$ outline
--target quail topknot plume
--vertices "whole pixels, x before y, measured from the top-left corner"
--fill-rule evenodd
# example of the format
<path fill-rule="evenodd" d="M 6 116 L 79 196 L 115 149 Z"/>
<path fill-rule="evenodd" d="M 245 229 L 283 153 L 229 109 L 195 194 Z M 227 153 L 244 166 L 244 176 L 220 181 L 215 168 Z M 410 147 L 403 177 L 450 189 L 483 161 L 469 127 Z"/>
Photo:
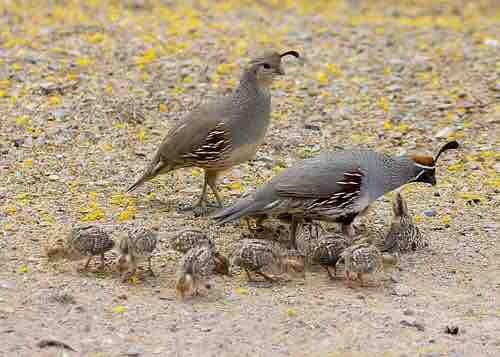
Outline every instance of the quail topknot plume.
<path fill-rule="evenodd" d="M 397 254 L 416 250 L 427 246 L 427 243 L 424 239 L 420 231 L 409 214 L 406 202 L 400 192 L 397 193 L 393 201 L 393 216 L 389 231 L 385 237 L 384 246 L 382 251 Z"/>
<path fill-rule="evenodd" d="M 94 255 L 100 255 L 101 259 L 101 263 L 100 268 L 103 269 L 105 264 L 104 257 L 104 253 L 112 249 L 115 244 L 106 229 L 97 225 L 91 224 L 75 226 L 64 240 L 58 241 L 56 245 L 47 248 L 46 254 L 50 261 L 53 261 L 61 259 L 76 260 L 80 260 L 88 257 L 83 270 L 87 270 Z"/>
<path fill-rule="evenodd" d="M 142 261 L 147 260 L 148 262 L 148 270 L 151 275 L 154 276 L 151 263 L 152 255 L 156 248 L 158 240 L 158 235 L 156 230 L 151 230 L 141 226 L 136 226 L 125 230 L 118 246 L 120 254 L 118 261 L 118 268 L 121 273 L 122 271 L 122 280 L 125 281 L 136 272 L 138 264 Z"/>
<path fill-rule="evenodd" d="M 355 232 L 352 224 L 355 218 L 366 210 L 371 203 L 386 193 L 411 182 L 422 182 L 436 185 L 435 169 L 436 163 L 442 152 L 459 147 L 457 141 L 450 141 L 441 148 L 435 158 L 424 156 L 392 156 L 369 150 L 357 149 L 323 153 L 316 157 L 305 160 L 285 170 L 249 197 L 242 198 L 231 206 L 215 214 L 214 218 L 219 225 L 243 217 L 266 214 L 277 215 L 287 213 L 292 215 L 290 234 L 291 239 L 294 243 L 297 226 L 305 218 L 337 222 L 342 224 L 342 230 L 349 236 L 354 236 Z"/>
<path fill-rule="evenodd" d="M 179 168 L 192 167 L 199 167 L 205 169 L 205 176 L 201 196 L 195 205 L 189 208 L 196 208 L 204 212 L 206 208 L 207 198 L 207 185 L 211 189 L 215 196 L 218 206 L 222 208 L 222 202 L 216 187 L 216 181 L 218 173 L 253 158 L 259 146 L 263 140 L 270 122 L 271 102 L 269 87 L 275 75 L 283 75 L 284 71 L 281 65 L 282 58 L 289 55 L 299 58 L 299 53 L 295 51 L 288 51 L 281 54 L 274 52 L 269 52 L 260 57 L 253 59 L 244 70 L 238 86 L 232 93 L 215 101 L 201 105 L 187 115 L 184 120 L 170 131 L 159 146 L 155 155 L 143 174 L 127 191 L 131 191 L 152 178 Z"/>

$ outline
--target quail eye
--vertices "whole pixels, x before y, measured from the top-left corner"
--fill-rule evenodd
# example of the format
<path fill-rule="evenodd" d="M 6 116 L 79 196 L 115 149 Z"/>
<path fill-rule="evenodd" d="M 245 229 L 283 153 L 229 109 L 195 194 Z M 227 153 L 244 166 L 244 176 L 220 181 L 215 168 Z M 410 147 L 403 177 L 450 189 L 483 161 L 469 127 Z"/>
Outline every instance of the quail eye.
<path fill-rule="evenodd" d="M 263 67 L 266 69 L 270 69 L 272 67 L 267 63 L 263 63 Z"/>

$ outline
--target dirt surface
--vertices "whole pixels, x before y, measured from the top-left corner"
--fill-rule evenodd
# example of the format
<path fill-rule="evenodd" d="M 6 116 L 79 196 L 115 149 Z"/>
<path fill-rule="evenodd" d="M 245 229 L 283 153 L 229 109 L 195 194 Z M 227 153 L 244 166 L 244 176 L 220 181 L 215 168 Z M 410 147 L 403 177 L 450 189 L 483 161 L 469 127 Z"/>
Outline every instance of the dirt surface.
<path fill-rule="evenodd" d="M 2 1 L 0 5 L 0 326 L 0 356 L 450 356 L 500 356 L 500 250 L 499 246 L 500 142 L 500 10 L 498 1 L 335 1 L 196 1 L 177 4 L 172 1 Z M 155 180 L 131 195 L 123 193 L 143 169 L 167 130 L 180 120 L 185 112 L 201 101 L 225 92 L 236 84 L 242 65 L 264 48 L 295 49 L 305 56 L 303 64 L 289 57 L 284 65 L 287 74 L 273 84 L 273 124 L 255 160 L 226 173 L 220 180 L 224 199 L 227 204 L 269 179 L 281 169 L 322 150 L 356 146 L 367 147 L 394 154 L 409 152 L 434 153 L 447 138 L 459 140 L 463 148 L 443 155 L 437 168 L 438 186 L 412 185 L 403 190 L 409 207 L 431 247 L 403 257 L 399 268 L 391 268 L 371 278 L 379 286 L 349 289 L 340 278 L 332 283 L 324 272 L 314 267 L 305 278 L 267 288 L 248 285 L 243 274 L 214 279 L 213 287 L 201 297 L 183 302 L 175 299 L 174 282 L 178 255 L 169 249 L 169 236 L 184 226 L 207 228 L 224 254 L 229 254 L 246 228 L 244 222 L 214 228 L 209 219 L 178 211 L 178 203 L 195 201 L 202 182 L 201 171 L 187 168 Z M 160 225 L 161 244 L 152 261 L 158 277 L 143 276 L 135 283 L 121 283 L 111 261 L 117 256 L 109 253 L 106 273 L 76 273 L 77 262 L 47 263 L 42 248 L 49 242 L 64 236 L 72 225 L 82 221 L 121 225 L 128 224 Z M 373 205 L 372 215 L 388 221 L 390 196 Z M 36 346 L 43 339 L 56 339 L 78 351 Z"/>

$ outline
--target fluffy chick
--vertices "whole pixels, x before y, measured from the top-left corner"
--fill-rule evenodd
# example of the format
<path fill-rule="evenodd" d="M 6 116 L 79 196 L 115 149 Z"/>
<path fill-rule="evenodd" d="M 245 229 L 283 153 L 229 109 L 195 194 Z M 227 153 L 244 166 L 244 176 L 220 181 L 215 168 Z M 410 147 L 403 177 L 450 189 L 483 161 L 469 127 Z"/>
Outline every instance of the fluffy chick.
<path fill-rule="evenodd" d="M 152 255 L 157 246 L 158 240 L 158 233 L 154 230 L 150 230 L 141 226 L 126 229 L 121 239 L 118 247 L 120 255 L 118 262 L 118 269 L 122 274 L 122 280 L 125 281 L 136 272 L 138 264 L 144 260 L 148 260 L 148 271 L 153 276 L 155 275 L 152 269 L 151 261 Z"/>
<path fill-rule="evenodd" d="M 176 290 L 177 296 L 183 299 L 189 296 L 193 296 L 198 294 L 201 283 L 215 272 L 222 271 L 228 271 L 227 260 L 221 258 L 221 256 L 217 253 L 208 245 L 202 245 L 191 248 L 183 257 L 179 265 L 177 275 Z"/>
<path fill-rule="evenodd" d="M 104 267 L 104 253 L 112 249 L 115 244 L 106 230 L 98 225 L 89 224 L 74 227 L 64 240 L 58 241 L 56 245 L 47 248 L 46 254 L 50 261 L 56 261 L 61 259 L 74 260 L 80 260 L 88 257 L 86 264 L 84 266 L 83 270 L 87 270 L 94 255 L 101 255 L 101 271 Z"/>
<path fill-rule="evenodd" d="M 382 251 L 397 254 L 416 250 L 427 246 L 427 242 L 425 242 L 421 233 L 417 226 L 416 226 L 412 217 L 409 213 L 406 202 L 399 191 L 393 201 L 393 216 L 389 231 L 385 237 L 384 244 Z"/>
<path fill-rule="evenodd" d="M 336 276 L 336 265 L 345 249 L 347 249 L 351 240 L 344 235 L 338 234 L 326 234 L 321 236 L 312 242 L 310 252 L 312 261 L 322 266 L 327 272 L 329 277 L 333 280 Z M 333 267 L 333 274 L 329 269 Z"/>
<path fill-rule="evenodd" d="M 383 261 L 382 255 L 378 249 L 374 246 L 371 238 L 363 238 L 346 248 L 341 255 L 344 261 L 345 265 L 346 282 L 350 287 L 352 284 L 352 280 L 356 280 L 356 277 L 360 282 L 362 287 L 366 284 L 363 279 L 363 274 L 369 274 L 374 273 L 382 269 Z"/>
<path fill-rule="evenodd" d="M 214 248 L 215 246 L 212 240 L 208 237 L 206 233 L 200 230 L 192 228 L 188 228 L 181 231 L 173 236 L 171 241 L 173 249 L 179 252 L 184 254 L 188 251 L 194 247 L 204 245 Z"/>

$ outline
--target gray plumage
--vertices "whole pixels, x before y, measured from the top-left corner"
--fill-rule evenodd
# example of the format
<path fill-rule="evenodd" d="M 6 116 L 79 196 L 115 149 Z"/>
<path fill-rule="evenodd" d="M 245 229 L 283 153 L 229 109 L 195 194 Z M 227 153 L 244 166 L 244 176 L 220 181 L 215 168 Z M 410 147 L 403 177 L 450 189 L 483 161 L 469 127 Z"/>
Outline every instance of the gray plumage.
<path fill-rule="evenodd" d="M 435 163 L 441 152 L 458 147 L 457 142 L 450 142 L 441 149 L 435 159 L 431 157 L 405 156 L 393 156 L 368 150 L 348 150 L 324 153 L 316 157 L 305 160 L 287 169 L 256 191 L 253 196 L 240 199 L 236 203 L 214 215 L 215 222 L 222 224 L 241 217 L 268 214 L 275 215 L 292 214 L 291 238 L 294 242 L 297 225 L 304 219 L 314 219 L 338 222 L 342 224 L 343 231 L 350 236 L 354 235 L 352 224 L 357 215 L 367 209 L 370 204 L 381 196 L 409 182 L 425 182 L 435 185 Z"/>
<path fill-rule="evenodd" d="M 186 229 L 182 230 L 174 235 L 171 240 L 172 248 L 181 253 L 185 253 L 194 247 L 203 245 L 207 245 L 212 248 L 215 248 L 213 241 L 208 237 L 206 233 L 200 230 L 195 229 L 191 228 Z"/>
<path fill-rule="evenodd" d="M 106 229 L 97 225 L 91 224 L 87 224 L 74 227 L 64 241 L 58 242 L 59 244 L 48 249 L 46 253 L 50 260 L 66 259 L 71 260 L 80 260 L 87 257 L 88 259 L 84 267 L 85 271 L 87 269 L 93 256 L 97 255 L 101 255 L 101 268 L 104 268 L 104 253 L 112 249 L 115 244 Z"/>
<path fill-rule="evenodd" d="M 183 121 L 171 130 L 160 145 L 153 159 L 142 175 L 127 191 L 132 191 L 143 183 L 157 176 L 179 168 L 188 167 L 199 167 L 205 169 L 205 180 L 201 196 L 196 206 L 204 208 L 208 185 L 213 192 L 219 205 L 223 206 L 216 188 L 216 180 L 218 172 L 225 170 L 252 158 L 263 140 L 270 122 L 271 100 L 269 88 L 273 78 L 284 73 L 281 64 L 281 58 L 287 55 L 300 56 L 294 51 L 289 51 L 280 55 L 275 52 L 267 53 L 263 56 L 252 60 L 243 73 L 238 87 L 229 95 L 212 102 L 201 105 L 187 115 Z"/>
<path fill-rule="evenodd" d="M 409 214 L 406 202 L 400 193 L 398 192 L 393 202 L 393 216 L 390 228 L 385 238 L 383 251 L 391 253 L 403 253 L 423 248 L 427 245 L 419 229 L 415 224 L 411 215 Z"/>
<path fill-rule="evenodd" d="M 157 246 L 158 240 L 158 233 L 154 231 L 141 226 L 135 226 L 126 229 L 119 243 L 118 248 L 120 255 L 118 262 L 119 262 L 119 269 L 122 271 L 127 270 L 122 277 L 125 280 L 136 271 L 138 264 L 144 260 L 148 260 L 148 270 L 152 276 L 154 273 L 151 264 L 152 255 Z"/>

